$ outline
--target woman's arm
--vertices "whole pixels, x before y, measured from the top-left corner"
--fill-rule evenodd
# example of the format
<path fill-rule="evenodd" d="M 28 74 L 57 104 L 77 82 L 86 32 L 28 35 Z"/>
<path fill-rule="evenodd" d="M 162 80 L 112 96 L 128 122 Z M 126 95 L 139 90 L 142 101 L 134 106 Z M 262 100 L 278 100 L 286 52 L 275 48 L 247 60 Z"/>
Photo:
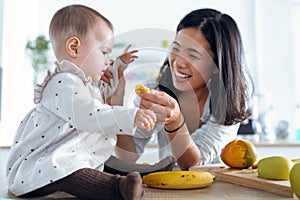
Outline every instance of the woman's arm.
<path fill-rule="evenodd" d="M 117 141 L 115 149 L 116 156 L 121 159 L 130 162 L 135 162 L 139 159 L 140 155 L 136 153 L 135 143 L 133 137 L 129 135 L 117 135 Z"/>
<path fill-rule="evenodd" d="M 200 164 L 201 156 L 199 149 L 191 138 L 183 117 L 184 116 L 180 115 L 179 119 L 174 122 L 166 124 L 165 125 L 165 129 L 169 142 L 172 153 L 177 159 L 177 162 L 181 170 L 188 170 L 189 168 L 193 166 L 197 166 Z M 180 123 L 177 122 L 179 121 Z"/>

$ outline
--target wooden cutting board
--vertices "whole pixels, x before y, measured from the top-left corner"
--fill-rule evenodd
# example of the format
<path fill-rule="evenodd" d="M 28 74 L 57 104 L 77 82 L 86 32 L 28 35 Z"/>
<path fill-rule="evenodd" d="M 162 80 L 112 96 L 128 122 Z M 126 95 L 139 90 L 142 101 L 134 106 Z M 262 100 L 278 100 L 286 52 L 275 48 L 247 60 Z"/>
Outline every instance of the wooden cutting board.
<path fill-rule="evenodd" d="M 288 181 L 284 181 L 270 180 L 259 178 L 257 176 L 257 172 L 253 173 L 246 173 L 241 170 L 232 169 L 220 166 L 211 166 L 213 167 L 207 166 L 203 166 L 198 167 L 193 167 L 189 170 L 195 171 L 199 170 L 204 171 L 208 171 L 215 175 L 217 180 L 235 184 L 264 191 L 287 197 L 294 197 L 294 194 L 290 186 L 290 182 Z"/>

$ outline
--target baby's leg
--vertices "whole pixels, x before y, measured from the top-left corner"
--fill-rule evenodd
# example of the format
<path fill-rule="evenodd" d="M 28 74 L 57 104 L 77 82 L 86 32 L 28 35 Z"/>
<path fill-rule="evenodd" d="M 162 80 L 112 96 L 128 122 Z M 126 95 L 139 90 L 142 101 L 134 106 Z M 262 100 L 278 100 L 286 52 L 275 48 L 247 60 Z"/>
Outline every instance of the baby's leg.
<path fill-rule="evenodd" d="M 27 194 L 23 197 L 32 197 L 48 195 L 54 192 L 58 191 L 62 191 L 68 193 L 77 197 L 81 199 L 108 199 L 115 200 L 119 199 L 132 200 L 138 200 L 142 198 L 143 194 L 142 180 L 139 173 L 135 172 L 130 173 L 126 176 L 114 175 L 94 169 L 85 168 L 79 170 L 64 178 L 60 180 L 49 185 Z"/>
<path fill-rule="evenodd" d="M 142 180 L 139 173 L 137 172 L 132 172 L 125 176 L 119 176 L 121 177 L 119 181 L 119 190 L 125 200 L 131 200 L 129 199 L 136 200 L 141 199 L 144 193 L 143 187 L 142 184 Z"/>

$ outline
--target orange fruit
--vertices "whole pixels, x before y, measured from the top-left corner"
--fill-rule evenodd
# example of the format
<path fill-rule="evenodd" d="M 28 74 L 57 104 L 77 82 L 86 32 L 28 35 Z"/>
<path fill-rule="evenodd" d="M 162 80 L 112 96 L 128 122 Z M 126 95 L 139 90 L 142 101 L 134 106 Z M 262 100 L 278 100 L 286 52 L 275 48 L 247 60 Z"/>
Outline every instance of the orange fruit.
<path fill-rule="evenodd" d="M 257 160 L 257 152 L 256 148 L 250 141 L 239 139 L 235 139 L 227 144 L 222 150 L 221 155 L 221 160 L 227 165 L 232 168 L 243 169 L 249 168 L 250 166 L 255 165 L 255 164 Z"/>

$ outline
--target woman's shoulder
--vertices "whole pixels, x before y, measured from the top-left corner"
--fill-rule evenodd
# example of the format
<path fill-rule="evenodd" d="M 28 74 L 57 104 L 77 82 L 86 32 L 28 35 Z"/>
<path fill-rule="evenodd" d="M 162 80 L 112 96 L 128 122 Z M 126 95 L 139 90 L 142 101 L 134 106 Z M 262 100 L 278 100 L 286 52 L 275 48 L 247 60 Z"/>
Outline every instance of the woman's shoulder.
<path fill-rule="evenodd" d="M 213 116 L 212 116 L 200 127 L 202 128 L 198 128 L 194 133 L 204 133 L 202 132 L 213 134 L 213 135 L 218 134 L 232 134 L 236 135 L 240 126 L 240 123 L 238 123 L 230 125 L 225 125 L 221 123 L 217 122 Z"/>
<path fill-rule="evenodd" d="M 236 134 L 240 125 L 240 123 L 238 123 L 231 125 L 224 125 L 225 121 L 225 119 L 224 118 L 224 123 L 220 122 L 220 120 L 217 120 L 210 112 L 210 98 L 208 97 L 205 104 L 203 113 L 201 117 L 201 122 L 202 120 L 203 124 L 200 128 L 195 131 L 196 134 L 202 132 L 207 132 L 215 134 L 226 133 L 231 133 Z"/>

